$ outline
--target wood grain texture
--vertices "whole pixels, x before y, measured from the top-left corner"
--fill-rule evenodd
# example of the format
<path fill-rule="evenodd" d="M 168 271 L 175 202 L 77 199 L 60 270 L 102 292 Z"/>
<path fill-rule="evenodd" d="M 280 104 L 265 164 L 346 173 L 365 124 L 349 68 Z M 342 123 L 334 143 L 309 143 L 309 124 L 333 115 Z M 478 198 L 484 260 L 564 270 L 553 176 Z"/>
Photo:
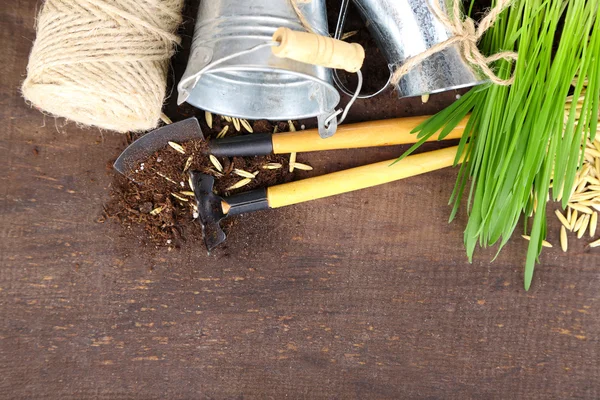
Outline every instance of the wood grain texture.
<path fill-rule="evenodd" d="M 461 240 L 465 216 L 449 226 L 447 201 L 456 173 L 450 169 L 358 192 L 240 218 L 225 247 L 208 256 L 202 247 L 170 251 L 144 246 L 114 223 L 97 223 L 112 178 L 106 164 L 115 158 L 126 142 L 122 136 L 56 121 L 27 106 L 18 95 L 34 33 L 35 0 L 0 0 L 0 39 L 5 49 L 0 69 L 0 308 L 0 399 L 203 399 L 302 398 L 319 399 L 446 399 L 563 398 L 592 399 L 600 398 L 600 251 L 585 250 L 583 241 L 572 240 L 567 256 L 558 249 L 559 223 L 551 218 L 549 239 L 556 247 L 544 252 L 529 294 L 521 288 L 526 242 L 515 238 L 492 264 L 493 251 L 479 251 L 472 265 L 467 263 Z M 387 148 L 310 154 L 310 161 L 318 174 L 391 158 L 404 148 Z M 360 104 L 351 119 L 355 121 L 416 113 L 418 103 L 398 101 L 392 95 Z"/>

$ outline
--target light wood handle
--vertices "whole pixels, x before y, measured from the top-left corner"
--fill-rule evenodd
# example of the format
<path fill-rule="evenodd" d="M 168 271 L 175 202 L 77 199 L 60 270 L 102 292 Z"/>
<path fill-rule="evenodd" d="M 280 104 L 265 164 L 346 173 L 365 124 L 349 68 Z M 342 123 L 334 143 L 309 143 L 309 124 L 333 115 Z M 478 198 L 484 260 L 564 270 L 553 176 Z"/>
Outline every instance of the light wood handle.
<path fill-rule="evenodd" d="M 349 43 L 328 37 L 306 32 L 294 31 L 288 28 L 281 27 L 273 34 L 273 41 L 281 43 L 279 45 L 272 47 L 272 51 L 275 56 L 283 58 L 287 58 L 305 63 L 338 69 L 343 69 L 349 72 L 357 72 L 362 66 L 365 56 L 365 51 L 361 45 L 354 43 Z"/>
<path fill-rule="evenodd" d="M 342 149 L 372 147 L 416 143 L 417 135 L 410 133 L 413 129 L 430 117 L 428 116 L 419 116 L 343 125 L 339 126 L 335 135 L 326 139 L 321 138 L 317 129 L 301 131 L 280 133 L 274 134 L 272 138 L 274 154 L 285 154 L 295 152 L 303 152 Z M 468 121 L 468 117 L 460 122 L 453 131 L 451 131 L 445 139 L 460 139 Z M 438 141 L 438 135 L 434 135 L 427 141 Z"/>
<path fill-rule="evenodd" d="M 276 208 L 340 194 L 383 184 L 451 166 L 455 159 L 458 146 L 424 153 L 407 157 L 392 165 L 395 160 L 390 160 L 337 172 L 275 186 L 267 188 L 267 197 L 270 208 Z"/>

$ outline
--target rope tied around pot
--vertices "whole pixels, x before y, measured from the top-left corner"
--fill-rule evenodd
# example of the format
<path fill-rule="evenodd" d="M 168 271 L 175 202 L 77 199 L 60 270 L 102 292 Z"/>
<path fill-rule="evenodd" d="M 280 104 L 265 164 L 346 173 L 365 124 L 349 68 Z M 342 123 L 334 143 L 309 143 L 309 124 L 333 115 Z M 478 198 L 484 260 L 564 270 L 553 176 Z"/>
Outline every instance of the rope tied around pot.
<path fill-rule="evenodd" d="M 497 4 L 481 21 L 477 27 L 474 20 L 468 17 L 462 19 L 461 0 L 453 0 L 451 17 L 443 10 L 440 3 L 444 0 L 433 0 L 427 3 L 434 14 L 454 36 L 433 46 L 424 52 L 409 58 L 392 74 L 391 83 L 397 85 L 400 79 L 429 57 L 458 43 L 462 55 L 468 62 L 480 68 L 483 73 L 495 84 L 506 86 L 511 85 L 514 81 L 514 75 L 507 79 L 500 79 L 488 65 L 501 59 L 517 61 L 517 52 L 505 51 L 486 57 L 479 50 L 477 44 L 484 34 L 494 23 L 500 14 L 510 5 L 513 0 L 498 0 Z"/>

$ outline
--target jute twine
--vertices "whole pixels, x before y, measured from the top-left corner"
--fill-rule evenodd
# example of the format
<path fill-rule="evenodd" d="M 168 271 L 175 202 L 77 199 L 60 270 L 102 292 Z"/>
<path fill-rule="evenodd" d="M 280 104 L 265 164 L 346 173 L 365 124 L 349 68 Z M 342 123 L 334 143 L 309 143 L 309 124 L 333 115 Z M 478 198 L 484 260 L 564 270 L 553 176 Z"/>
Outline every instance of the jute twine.
<path fill-rule="evenodd" d="M 64 117 L 79 123 L 122 132 L 148 130 L 157 126 L 166 92 L 166 82 L 169 60 L 179 39 L 174 33 L 181 21 L 181 10 L 184 0 L 46 0 L 37 20 L 37 36 L 32 49 L 27 70 L 27 77 L 22 86 L 23 96 L 36 107 L 55 116 Z"/>
<path fill-rule="evenodd" d="M 508 51 L 500 52 L 488 57 L 481 54 L 477 45 L 482 36 L 494 23 L 500 14 L 510 5 L 513 0 L 498 0 L 496 6 L 482 19 L 477 28 L 475 28 L 475 23 L 469 16 L 462 19 L 461 0 L 452 0 L 452 12 L 450 16 L 440 6 L 441 0 L 433 0 L 428 3 L 434 14 L 453 35 L 450 39 L 435 45 L 424 52 L 409 58 L 392 74 L 391 83 L 395 85 L 399 82 L 401 78 L 433 54 L 444 50 L 456 44 L 460 46 L 461 53 L 468 62 L 480 68 L 483 73 L 495 84 L 507 86 L 513 83 L 514 76 L 508 79 L 501 79 L 492 70 L 489 65 L 495 61 L 502 59 L 509 60 L 517 60 L 517 53 Z"/>
<path fill-rule="evenodd" d="M 312 27 L 310 23 L 300 8 L 299 4 L 302 3 L 308 3 L 312 0 L 289 0 L 291 5 L 295 12 L 301 24 L 308 32 L 312 33 L 316 33 Z"/>

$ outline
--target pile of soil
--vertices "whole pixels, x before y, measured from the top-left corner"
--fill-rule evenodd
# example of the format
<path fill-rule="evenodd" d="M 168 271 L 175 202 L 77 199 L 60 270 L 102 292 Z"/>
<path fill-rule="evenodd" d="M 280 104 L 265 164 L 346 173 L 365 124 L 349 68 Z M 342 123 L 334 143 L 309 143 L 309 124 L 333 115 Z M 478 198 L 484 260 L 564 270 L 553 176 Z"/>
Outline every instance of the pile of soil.
<path fill-rule="evenodd" d="M 154 245 L 160 246 L 179 247 L 188 241 L 202 240 L 201 226 L 194 218 L 196 203 L 189 181 L 189 171 L 198 171 L 215 177 L 214 193 L 225 196 L 262 187 L 266 187 L 291 181 L 303 171 L 289 172 L 289 155 L 275 155 L 248 157 L 218 158 L 222 172 L 211 162 L 208 152 L 209 141 L 219 133 L 223 126 L 232 124 L 214 115 L 213 127 L 208 135 L 206 129 L 202 129 L 207 141 L 192 141 L 178 144 L 184 148 L 184 154 L 169 146 L 158 151 L 148 158 L 130 166 L 124 177 L 116 172 L 111 186 L 110 201 L 104 206 L 104 218 L 118 221 L 127 231 L 136 235 L 143 234 L 142 238 Z M 235 169 L 258 174 L 248 184 L 232 190 L 231 186 L 245 178 L 235 173 Z M 272 132 L 275 127 L 267 121 L 257 121 L 252 124 L 254 132 Z M 282 168 L 274 169 L 263 168 L 268 163 L 280 163 Z M 278 123 L 277 128 L 281 131 L 289 130 L 287 123 Z M 236 131 L 234 127 L 230 126 L 228 136 L 244 134 Z M 223 227 L 227 231 L 233 223 L 229 222 Z M 133 136 L 130 141 L 137 138 Z"/>

